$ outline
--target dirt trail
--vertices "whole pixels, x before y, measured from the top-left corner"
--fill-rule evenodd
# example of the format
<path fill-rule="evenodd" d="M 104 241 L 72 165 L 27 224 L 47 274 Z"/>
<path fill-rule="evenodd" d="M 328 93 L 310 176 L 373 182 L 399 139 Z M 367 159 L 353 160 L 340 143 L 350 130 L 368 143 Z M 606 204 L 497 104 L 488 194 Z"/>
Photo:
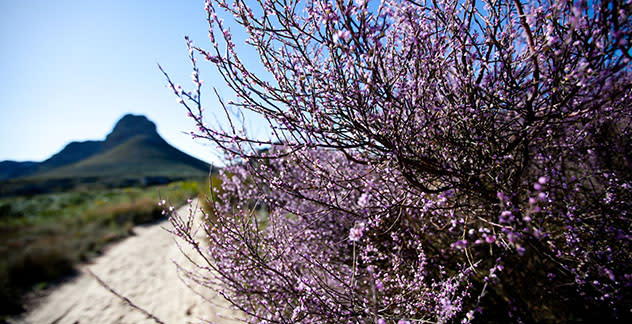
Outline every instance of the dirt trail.
<path fill-rule="evenodd" d="M 174 262 L 185 266 L 187 262 L 175 243 L 173 235 L 165 231 L 172 225 L 166 220 L 155 224 L 133 228 L 136 234 L 112 246 L 101 256 L 97 258 L 90 264 L 81 266 L 79 276 L 55 288 L 48 294 L 35 302 L 31 309 L 11 323 L 52 323 L 59 324 L 70 323 L 156 323 L 151 318 L 132 307 L 101 285 L 95 278 L 90 275 L 87 269 L 103 280 L 108 286 L 141 308 L 152 314 L 166 324 L 194 322 L 234 323 L 227 319 L 232 312 L 226 307 L 226 303 L 214 294 L 205 292 L 215 302 L 216 306 L 212 306 L 188 288 L 181 280 Z M 187 213 L 185 205 L 179 212 Z"/>

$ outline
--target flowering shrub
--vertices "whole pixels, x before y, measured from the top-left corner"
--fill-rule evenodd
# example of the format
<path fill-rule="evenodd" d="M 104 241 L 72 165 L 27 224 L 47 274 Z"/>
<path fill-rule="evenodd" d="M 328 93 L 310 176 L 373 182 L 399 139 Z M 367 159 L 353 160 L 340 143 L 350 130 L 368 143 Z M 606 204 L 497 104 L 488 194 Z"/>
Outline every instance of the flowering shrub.
<path fill-rule="evenodd" d="M 167 80 L 200 129 L 192 135 L 212 141 L 224 151 L 229 165 L 222 172 L 222 188 L 208 205 L 208 250 L 196 242 L 185 216 L 172 216 L 175 232 L 191 243 L 207 261 L 192 277 L 198 284 L 215 287 L 253 323 L 363 323 L 462 322 L 551 321 L 631 318 L 632 160 L 630 45 L 632 1 L 534 1 L 504 0 L 382 1 L 266 0 L 251 8 L 244 0 L 206 2 L 211 49 L 196 47 L 188 38 L 195 90 L 188 92 Z M 250 137 L 231 120 L 228 131 L 207 126 L 199 98 L 201 83 L 195 52 L 214 64 L 239 100 L 221 104 L 261 114 L 269 123 L 273 136 L 268 141 Z M 247 41 L 257 51 L 268 75 L 255 75 L 238 56 L 232 36 L 216 10 L 230 12 L 250 36 Z"/>

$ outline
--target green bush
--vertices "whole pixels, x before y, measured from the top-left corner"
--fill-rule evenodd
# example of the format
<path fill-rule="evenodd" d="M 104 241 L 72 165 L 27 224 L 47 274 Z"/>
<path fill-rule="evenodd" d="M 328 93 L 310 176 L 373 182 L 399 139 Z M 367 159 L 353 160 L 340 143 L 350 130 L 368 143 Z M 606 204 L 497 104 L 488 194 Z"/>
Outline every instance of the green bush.
<path fill-rule="evenodd" d="M 133 201 L 110 204 L 95 208 L 87 212 L 85 217 L 90 220 L 96 220 L 105 225 L 109 225 L 113 224 L 117 226 L 121 226 L 127 223 L 135 224 L 133 225 L 148 223 L 161 218 L 162 212 L 156 201 L 146 197 Z"/>
<path fill-rule="evenodd" d="M 164 217 L 158 203 L 159 198 L 167 200 L 175 206 L 182 204 L 199 193 L 200 185 L 194 181 L 181 181 L 159 187 L 114 189 L 95 191 L 77 191 L 51 194 L 29 197 L 14 197 L 0 200 L 0 323 L 5 315 L 22 311 L 22 295 L 34 286 L 45 286 L 50 282 L 72 273 L 73 265 L 79 262 L 84 262 L 99 254 L 107 244 L 133 234 L 133 226 L 153 222 Z"/>

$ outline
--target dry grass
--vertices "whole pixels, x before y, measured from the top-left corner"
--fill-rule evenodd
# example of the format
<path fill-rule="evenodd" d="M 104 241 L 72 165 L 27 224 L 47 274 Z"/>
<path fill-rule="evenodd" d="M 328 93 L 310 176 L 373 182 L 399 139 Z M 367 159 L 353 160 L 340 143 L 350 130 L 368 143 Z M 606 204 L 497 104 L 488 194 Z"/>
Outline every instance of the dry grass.
<path fill-rule="evenodd" d="M 95 256 L 99 255 L 107 244 L 133 234 L 133 226 L 153 222 L 163 217 L 162 210 L 157 203 L 160 196 L 177 205 L 198 194 L 198 184 L 194 182 L 180 182 L 157 188 L 133 188 L 109 190 L 94 192 L 80 191 L 0 201 L 0 323 L 6 315 L 22 311 L 22 295 L 34 287 L 43 287 L 72 273 L 74 264 L 86 261 Z"/>

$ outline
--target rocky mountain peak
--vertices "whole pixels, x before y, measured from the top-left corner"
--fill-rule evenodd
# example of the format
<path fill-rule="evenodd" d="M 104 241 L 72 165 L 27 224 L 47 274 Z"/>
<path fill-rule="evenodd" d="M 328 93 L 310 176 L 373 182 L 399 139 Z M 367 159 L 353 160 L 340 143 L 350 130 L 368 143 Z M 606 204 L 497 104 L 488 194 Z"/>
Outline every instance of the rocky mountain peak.
<path fill-rule="evenodd" d="M 140 135 L 147 135 L 145 136 L 160 138 L 157 132 L 155 124 L 144 116 L 138 115 L 127 114 L 118 121 L 111 132 L 106 138 L 105 143 L 108 146 L 120 144 L 133 137 Z"/>

